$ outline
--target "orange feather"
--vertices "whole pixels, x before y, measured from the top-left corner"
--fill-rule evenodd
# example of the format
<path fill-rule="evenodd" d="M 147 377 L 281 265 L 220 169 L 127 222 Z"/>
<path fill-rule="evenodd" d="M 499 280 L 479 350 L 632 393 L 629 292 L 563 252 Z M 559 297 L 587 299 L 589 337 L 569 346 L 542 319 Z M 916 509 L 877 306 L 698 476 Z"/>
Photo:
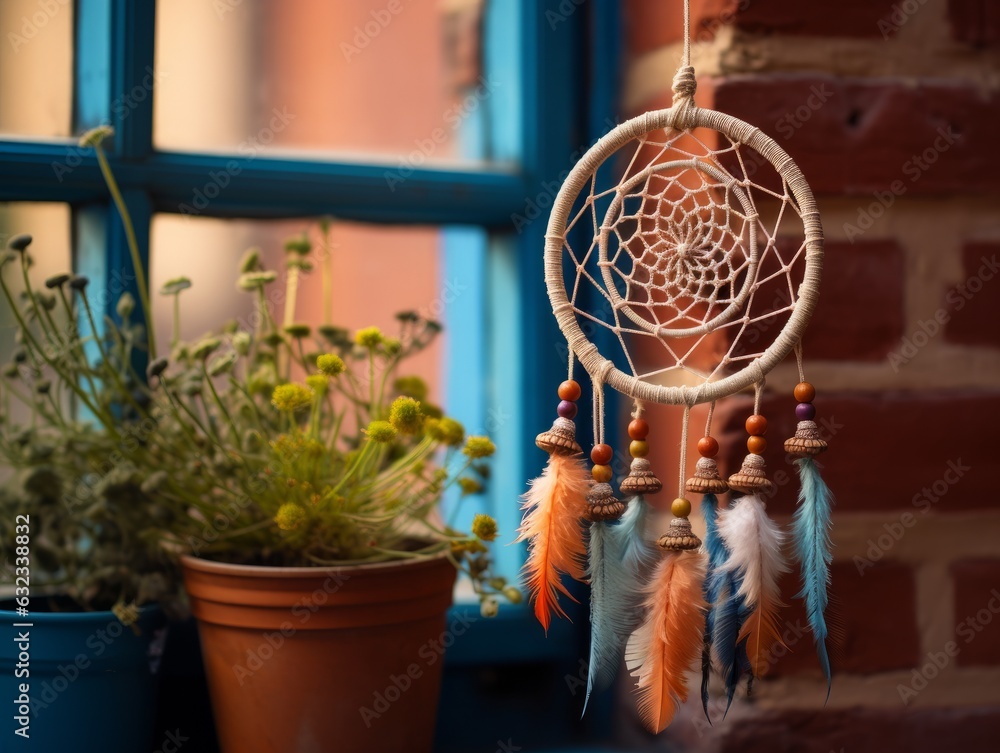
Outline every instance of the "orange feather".
<path fill-rule="evenodd" d="M 670 552 L 660 562 L 645 589 L 646 597 L 644 604 L 646 615 L 643 624 L 630 636 L 625 655 L 626 666 L 637 682 L 639 711 L 645 725 L 654 733 L 659 733 L 670 724 L 679 705 L 688 698 L 687 675 L 700 655 L 703 646 L 706 606 L 701 587 L 705 576 L 705 558 L 701 552 Z"/>
<path fill-rule="evenodd" d="M 547 632 L 553 615 L 566 616 L 558 601 L 559 593 L 573 599 L 560 579 L 560 574 L 565 573 L 578 580 L 584 580 L 586 549 L 580 522 L 586 507 L 586 495 L 590 485 L 590 476 L 580 456 L 566 456 L 553 454 L 540 477 L 531 482 L 530 489 L 523 497 L 522 508 L 525 512 L 517 541 L 529 541 L 528 557 L 524 567 L 526 583 L 533 600 L 535 615 Z"/>
<path fill-rule="evenodd" d="M 784 605 L 770 594 L 762 593 L 758 604 L 742 626 L 737 641 L 747 638 L 746 649 L 754 676 L 760 678 L 766 674 L 772 662 L 772 652 L 775 644 L 785 645 L 781 641 L 776 613 Z"/>

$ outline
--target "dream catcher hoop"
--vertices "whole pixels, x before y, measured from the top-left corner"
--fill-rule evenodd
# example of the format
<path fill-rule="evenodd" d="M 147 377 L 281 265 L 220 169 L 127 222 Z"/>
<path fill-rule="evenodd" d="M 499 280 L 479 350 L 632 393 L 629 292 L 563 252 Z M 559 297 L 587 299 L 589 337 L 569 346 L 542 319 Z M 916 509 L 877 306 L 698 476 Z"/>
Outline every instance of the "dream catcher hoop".
<path fill-rule="evenodd" d="M 708 717 L 709 683 L 713 671 L 722 677 L 730 705 L 739 686 L 765 674 L 778 635 L 779 577 L 790 568 L 781 553 L 787 535 L 766 515 L 765 497 L 775 490 L 764 467 L 767 421 L 759 411 L 766 375 L 794 351 L 801 380 L 795 389 L 797 430 L 783 445 L 796 462 L 802 484 L 792 532 L 803 585 L 802 592 L 820 663 L 830 688 L 826 622 L 831 496 L 812 458 L 827 448 L 815 422 L 814 389 L 804 378 L 801 339 L 817 302 L 823 256 L 822 228 L 815 200 L 802 173 L 785 151 L 759 129 L 736 118 L 694 105 L 695 75 L 690 63 L 689 0 L 685 0 L 685 58 L 673 82 L 674 105 L 624 122 L 599 140 L 571 170 L 555 199 L 546 234 L 545 279 L 554 315 L 569 345 L 568 379 L 560 385 L 556 421 L 535 441 L 551 458 L 525 497 L 520 539 L 530 542 L 525 574 L 537 617 L 547 630 L 553 615 L 565 616 L 559 597 L 571 598 L 561 575 L 591 584 L 591 646 L 587 694 L 612 679 L 622 657 L 637 686 L 640 714 L 653 732 L 664 730 L 687 695 L 686 673 L 701 657 L 703 706 Z M 653 544 L 647 538 L 651 512 L 644 498 L 663 489 L 648 459 L 650 427 L 643 415 L 646 402 L 683 407 L 679 486 L 668 531 Z M 712 420 L 716 401 L 754 387 L 754 407 L 746 422 L 748 454 L 726 479 L 719 472 Z M 604 386 L 633 398 L 629 473 L 619 484 L 625 503 L 613 492 L 612 448 L 604 442 Z M 582 387 L 572 378 L 577 360 L 593 383 L 594 443 L 589 474 L 574 429 Z M 711 406 L 694 473 L 688 478 L 686 450 L 691 407 L 704 402 Z M 689 494 L 701 494 L 706 533 L 704 544 L 691 530 Z M 731 504 L 721 506 L 718 496 L 731 491 Z"/>

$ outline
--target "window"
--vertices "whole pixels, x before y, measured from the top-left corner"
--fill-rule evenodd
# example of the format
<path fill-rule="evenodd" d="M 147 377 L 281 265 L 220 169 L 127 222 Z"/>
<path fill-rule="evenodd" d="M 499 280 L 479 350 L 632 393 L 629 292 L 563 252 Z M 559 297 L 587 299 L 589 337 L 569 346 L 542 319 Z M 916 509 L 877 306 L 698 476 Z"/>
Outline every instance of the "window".
<path fill-rule="evenodd" d="M 191 249 L 219 254 L 227 271 L 246 238 L 304 226 L 303 218 L 333 215 L 343 236 L 345 275 L 361 274 L 368 244 L 379 247 L 378 272 L 392 278 L 416 263 L 424 267 L 418 293 L 442 311 L 448 337 L 427 369 L 439 369 L 445 405 L 473 431 L 488 431 L 499 445 L 487 506 L 510 538 L 519 521 L 518 496 L 543 461 L 532 440 L 552 419 L 554 386 L 562 379 L 558 335 L 544 292 L 541 257 L 547 213 L 561 174 L 608 125 L 617 56 L 617 4 L 606 0 L 456 0 L 411 4 L 374 0 L 346 3 L 309 0 L 310 16 L 277 0 L 52 0 L 15 0 L 0 9 L 5 47 L 0 56 L 0 202 L 15 202 L 2 218 L 23 213 L 17 227 L 0 226 L 0 233 L 31 231 L 29 203 L 61 205 L 76 268 L 107 288 L 136 286 L 124 235 L 92 154 L 77 148 L 71 136 L 104 122 L 116 128 L 110 156 L 154 281 L 173 275 Z M 587 619 L 560 623 L 546 641 L 524 605 L 475 631 L 479 642 L 458 648 L 449 659 L 460 673 L 490 662 L 550 662 L 575 672 Z M 553 739 L 564 739 L 579 708 L 556 671 L 551 686 L 568 713 L 547 722 Z M 500 545 L 496 551 L 502 571 L 513 576 L 524 554 L 518 547 Z M 426 58 L 445 73 L 431 80 L 415 78 L 406 61 Z M 346 110 L 374 113 L 371 129 L 341 121 Z M 442 39 L 467 40 L 450 48 L 455 60 L 440 56 Z M 309 88 L 288 89 L 288 82 L 308 73 Z M 415 19 L 411 28 L 396 13 L 398 8 Z"/>

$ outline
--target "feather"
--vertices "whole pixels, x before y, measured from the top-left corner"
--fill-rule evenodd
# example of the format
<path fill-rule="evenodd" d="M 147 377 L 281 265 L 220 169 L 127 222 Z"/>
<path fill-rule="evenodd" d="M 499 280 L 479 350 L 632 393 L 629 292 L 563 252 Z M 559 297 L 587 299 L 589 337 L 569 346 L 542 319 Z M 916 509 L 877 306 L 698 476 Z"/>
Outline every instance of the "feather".
<path fill-rule="evenodd" d="M 629 639 L 625 654 L 626 667 L 637 680 L 639 711 L 645 725 L 657 734 L 669 725 L 679 704 L 686 700 L 688 692 L 686 674 L 694 666 L 703 637 L 705 613 L 702 585 L 705 569 L 705 559 L 702 553 L 670 552 L 662 559 L 645 589 L 647 614 L 644 621 Z"/>
<path fill-rule="evenodd" d="M 546 631 L 550 626 L 552 614 L 567 616 L 558 602 L 559 593 L 573 599 L 559 577 L 563 572 L 578 580 L 584 580 L 585 546 L 580 522 L 586 507 L 586 494 L 590 485 L 590 477 L 581 457 L 552 454 L 542 476 L 532 481 L 528 492 L 523 496 L 522 509 L 526 512 L 519 530 L 518 542 L 528 541 L 528 557 L 524 567 L 526 584 L 533 600 L 535 615 Z"/>
<path fill-rule="evenodd" d="M 766 672 L 771 648 L 775 642 L 780 642 L 777 620 L 777 612 L 781 605 L 778 581 L 779 576 L 788 569 L 783 559 L 781 549 L 784 539 L 782 532 L 766 514 L 763 501 L 756 495 L 748 495 L 740 498 L 720 520 L 718 526 L 719 532 L 729 552 L 729 557 L 719 570 L 735 574 L 739 581 L 734 593 L 744 598 L 743 608 L 749 612 L 740 629 L 736 643 L 746 638 L 746 650 L 754 676 L 760 677 Z"/>
<path fill-rule="evenodd" d="M 711 671 L 711 651 L 716 610 L 722 593 L 726 584 L 726 576 L 717 573 L 728 555 L 725 545 L 717 531 L 717 496 L 711 493 L 703 495 L 701 507 L 706 526 L 706 533 L 704 543 L 707 556 L 707 570 L 703 590 L 708 609 L 704 634 L 702 654 L 702 672 L 701 695 L 703 707 L 706 718 L 711 723 L 708 707 L 709 699 L 709 686 Z"/>
<path fill-rule="evenodd" d="M 739 633 L 750 611 L 746 606 L 744 597 L 738 594 L 739 582 L 733 574 L 724 572 L 716 574 L 724 583 L 714 617 L 712 646 L 719 672 L 725 682 L 727 693 L 727 713 L 730 708 L 740 681 L 744 673 L 749 674 L 752 682 L 752 673 L 746 653 L 746 640 L 739 640 Z"/>
<path fill-rule="evenodd" d="M 796 461 L 801 481 L 798 506 L 793 517 L 793 526 L 796 552 L 801 565 L 802 589 L 797 596 L 805 600 L 808 621 L 812 630 L 820 664 L 828 683 L 828 698 L 832 683 L 832 674 L 826 644 L 828 632 L 825 617 L 828 602 L 829 568 L 832 558 L 830 537 L 832 494 L 820 475 L 818 468 L 811 457 L 805 457 Z"/>
<path fill-rule="evenodd" d="M 629 602 L 635 580 L 632 574 L 624 568 L 620 549 L 621 539 L 616 535 L 618 526 L 604 522 L 594 522 L 591 527 L 588 551 L 589 556 L 588 575 L 591 585 L 591 641 L 587 688 L 584 711 L 594 688 L 608 687 L 613 679 L 624 646 L 633 626 L 632 614 L 634 610 Z"/>
<path fill-rule="evenodd" d="M 631 499 L 626 510 L 619 523 L 613 530 L 614 536 L 620 540 L 619 546 L 624 567 L 639 579 L 644 580 L 656 564 L 657 552 L 647 537 L 647 526 L 649 518 L 649 507 L 642 496 L 636 496 Z"/>

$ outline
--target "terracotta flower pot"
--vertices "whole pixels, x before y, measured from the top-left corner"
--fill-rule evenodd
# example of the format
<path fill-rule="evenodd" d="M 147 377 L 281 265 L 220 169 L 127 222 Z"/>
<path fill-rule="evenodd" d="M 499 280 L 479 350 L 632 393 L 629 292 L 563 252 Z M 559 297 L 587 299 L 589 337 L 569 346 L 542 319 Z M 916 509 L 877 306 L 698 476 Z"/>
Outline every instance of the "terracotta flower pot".
<path fill-rule="evenodd" d="M 220 742 L 224 753 L 283 753 L 403 751 L 414 753 L 431 750 L 441 676 L 441 644 L 456 573 L 445 557 L 341 568 L 277 568 L 229 565 L 188 557 L 183 560 L 185 583 L 198 624 Z"/>

